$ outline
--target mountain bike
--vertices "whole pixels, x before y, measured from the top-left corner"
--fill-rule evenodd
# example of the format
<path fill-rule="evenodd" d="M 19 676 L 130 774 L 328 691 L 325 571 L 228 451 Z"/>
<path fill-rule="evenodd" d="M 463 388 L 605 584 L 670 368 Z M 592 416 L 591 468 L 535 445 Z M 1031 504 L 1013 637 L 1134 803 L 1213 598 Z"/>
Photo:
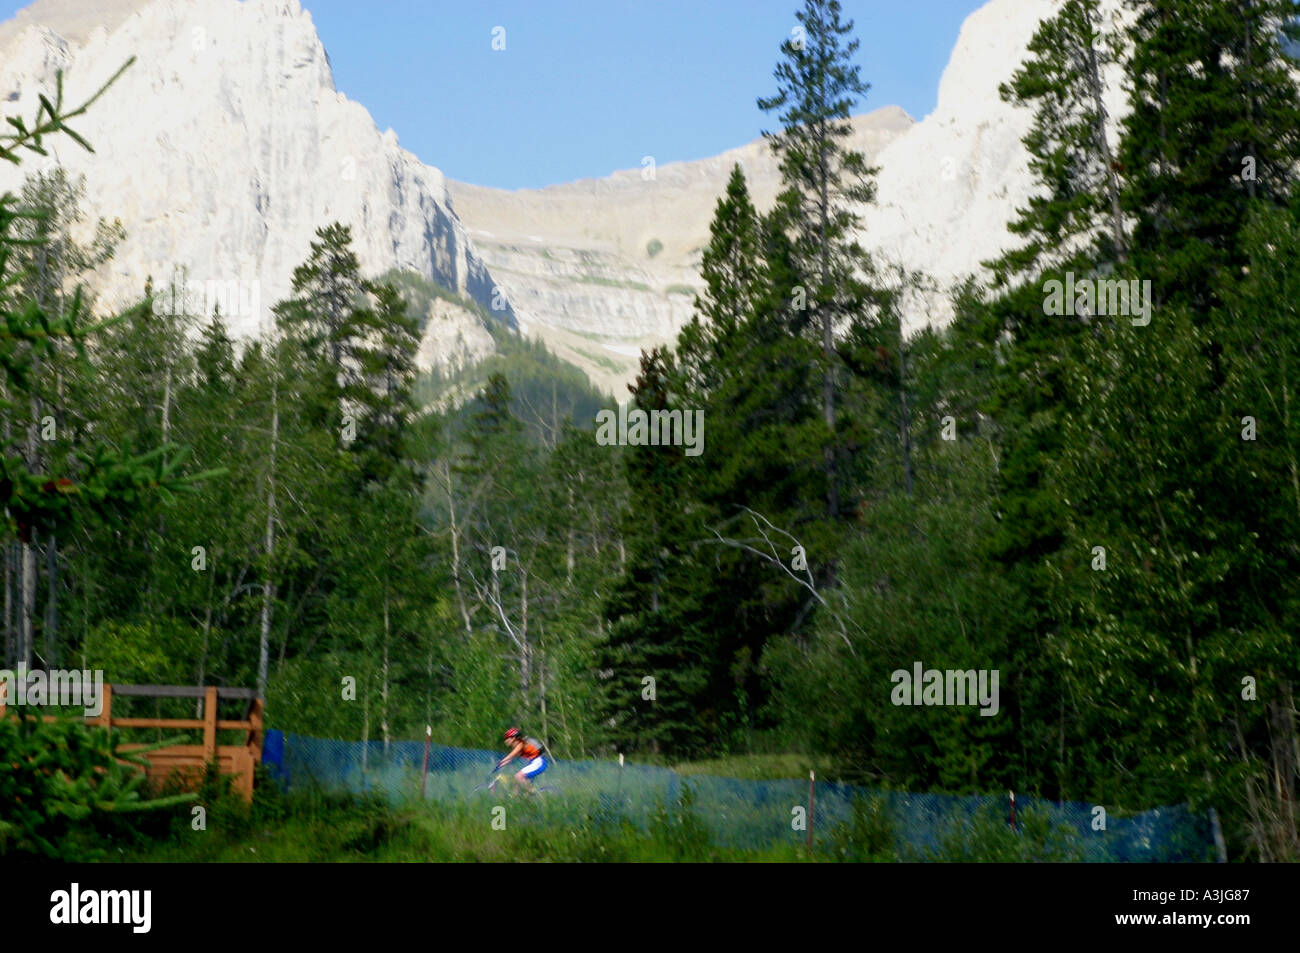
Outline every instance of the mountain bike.
<path fill-rule="evenodd" d="M 517 794 L 522 790 L 526 796 L 558 795 L 558 789 L 553 786 L 538 783 L 534 783 L 531 791 L 526 788 L 521 789 L 519 785 L 514 782 L 513 772 L 499 768 L 494 768 L 487 780 L 473 788 L 474 793 L 482 791 L 494 791 L 500 786 L 513 796 Z"/>

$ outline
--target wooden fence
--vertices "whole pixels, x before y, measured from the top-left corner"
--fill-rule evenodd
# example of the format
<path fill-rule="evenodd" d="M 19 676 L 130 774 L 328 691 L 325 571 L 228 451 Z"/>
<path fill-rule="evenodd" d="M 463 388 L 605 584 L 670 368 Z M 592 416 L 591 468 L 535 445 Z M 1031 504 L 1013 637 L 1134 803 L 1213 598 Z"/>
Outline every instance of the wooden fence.
<path fill-rule="evenodd" d="M 147 775 L 151 784 L 160 784 L 172 777 L 187 787 L 196 787 L 201 782 L 206 765 L 215 761 L 221 773 L 235 776 L 234 790 L 248 801 L 252 800 L 255 765 L 261 762 L 263 734 L 263 706 L 253 689 L 216 687 L 116 685 L 106 684 L 103 689 L 102 710 L 99 716 L 87 719 L 88 723 L 109 728 L 153 728 L 165 730 L 202 731 L 202 743 L 170 746 L 148 753 Z M 113 716 L 113 700 L 117 697 L 188 698 L 203 700 L 203 717 L 194 719 L 117 717 Z M 223 720 L 218 717 L 218 700 L 246 701 L 245 717 L 241 720 Z M 217 745 L 217 731 L 241 731 L 246 733 L 244 744 Z M 121 750 L 128 751 L 146 747 L 142 744 L 122 744 Z M 4 698 L 0 698 L 0 718 L 5 714 Z"/>

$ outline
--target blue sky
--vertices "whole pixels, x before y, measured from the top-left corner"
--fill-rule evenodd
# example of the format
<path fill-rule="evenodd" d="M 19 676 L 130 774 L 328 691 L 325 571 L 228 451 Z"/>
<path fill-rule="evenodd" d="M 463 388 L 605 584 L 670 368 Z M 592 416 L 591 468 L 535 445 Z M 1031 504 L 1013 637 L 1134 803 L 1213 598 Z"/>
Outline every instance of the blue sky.
<path fill-rule="evenodd" d="M 381 130 L 393 127 L 403 146 L 455 179 L 503 188 L 538 187 L 640 166 L 643 155 L 653 155 L 657 163 L 706 157 L 750 141 L 777 121 L 756 109 L 755 98 L 775 92 L 772 70 L 802 0 L 304 0 L 331 59 L 337 88 L 369 110 Z M 934 108 L 938 82 L 965 17 L 984 3 L 979 0 L 841 0 L 846 17 L 854 19 L 862 77 L 873 86 L 859 112 L 898 104 L 919 120 Z M 492 50 L 493 28 L 505 27 L 505 51 Z M 26 4 L 0 0 L 0 20 Z"/>

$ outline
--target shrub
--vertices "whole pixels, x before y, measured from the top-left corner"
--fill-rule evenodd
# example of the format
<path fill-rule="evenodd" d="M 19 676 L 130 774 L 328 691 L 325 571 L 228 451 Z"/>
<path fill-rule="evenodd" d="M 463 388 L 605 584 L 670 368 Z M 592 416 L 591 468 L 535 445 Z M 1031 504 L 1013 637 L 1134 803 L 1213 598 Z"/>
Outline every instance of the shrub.
<path fill-rule="evenodd" d="M 849 862 L 883 862 L 897 860 L 894 837 L 894 823 L 884 799 L 879 797 L 860 797 L 853 800 L 850 821 L 835 828 L 830 840 L 830 846 L 834 859 Z"/>
<path fill-rule="evenodd" d="M 953 818 L 941 834 L 937 848 L 928 849 L 920 859 L 948 862 L 1006 863 L 1079 861 L 1083 859 L 1082 847 L 1076 832 L 1064 825 L 1055 823 L 1044 810 L 1028 807 L 1020 816 L 1018 830 L 1013 830 L 1000 810 L 985 805 L 966 822 Z"/>
<path fill-rule="evenodd" d="M 105 855 L 105 846 L 114 836 L 130 832 L 134 825 L 131 815 L 195 800 L 193 795 L 181 794 L 149 800 L 142 797 L 144 753 L 176 742 L 173 738 L 131 753 L 120 752 L 117 741 L 105 728 L 88 726 L 79 719 L 58 719 L 47 722 L 32 716 L 0 719 L 0 857 L 31 858 L 65 861 L 96 860 Z"/>
<path fill-rule="evenodd" d="M 709 859 L 711 852 L 711 841 L 709 829 L 695 809 L 696 794 L 691 784 L 683 781 L 677 802 L 660 804 L 650 821 L 651 840 L 666 847 L 673 860 L 680 861 Z"/>

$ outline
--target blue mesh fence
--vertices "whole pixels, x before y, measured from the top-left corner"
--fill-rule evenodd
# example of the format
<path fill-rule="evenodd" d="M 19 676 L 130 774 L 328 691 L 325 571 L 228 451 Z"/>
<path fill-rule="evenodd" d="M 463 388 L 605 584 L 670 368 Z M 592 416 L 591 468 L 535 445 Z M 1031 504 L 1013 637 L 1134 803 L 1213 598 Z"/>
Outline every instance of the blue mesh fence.
<path fill-rule="evenodd" d="M 543 820 L 564 823 L 629 823 L 645 831 L 666 806 L 676 805 L 686 784 L 693 792 L 693 811 L 718 846 L 755 849 L 803 844 L 808 834 L 793 827 L 794 808 L 808 808 L 808 780 L 751 781 L 711 776 L 682 776 L 667 768 L 598 761 L 561 761 L 553 763 L 538 781 Z M 901 856 L 918 859 L 958 859 L 980 838 L 1004 831 L 1010 820 L 1007 796 L 967 796 L 903 793 L 818 781 L 815 792 L 814 835 L 821 846 L 832 843 L 853 824 L 854 804 L 875 806 L 889 820 L 896 852 Z M 1051 827 L 1049 859 L 1133 862 L 1208 861 L 1213 843 L 1209 818 L 1182 806 L 1161 807 L 1126 817 L 1106 816 L 1104 830 L 1098 830 L 1094 805 L 1054 801 L 1016 796 L 1017 827 L 1024 837 Z M 268 731 L 263 760 L 285 790 L 311 789 L 380 795 L 396 802 L 419 797 L 424 751 L 423 741 L 359 742 L 332 740 Z M 430 745 L 428 775 L 423 779 L 426 799 L 450 803 L 472 803 L 474 799 L 500 797 L 480 788 L 491 778 L 498 752 Z"/>

